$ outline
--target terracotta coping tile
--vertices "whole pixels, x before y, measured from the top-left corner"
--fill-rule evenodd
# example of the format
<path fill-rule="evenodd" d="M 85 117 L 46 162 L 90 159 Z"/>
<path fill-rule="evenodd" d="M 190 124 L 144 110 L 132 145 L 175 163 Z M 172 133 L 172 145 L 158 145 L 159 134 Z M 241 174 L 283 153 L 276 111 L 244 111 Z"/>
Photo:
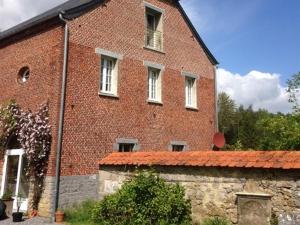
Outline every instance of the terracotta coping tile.
<path fill-rule="evenodd" d="M 181 152 L 159 151 L 148 151 L 146 152 L 118 153 L 116 152 L 111 154 L 99 161 L 99 165 L 143 165 L 150 166 L 148 165 L 175 166 L 188 166 L 211 167 L 227 167 L 250 168 L 257 168 L 300 169 L 300 152 L 294 151 L 189 151 Z"/>

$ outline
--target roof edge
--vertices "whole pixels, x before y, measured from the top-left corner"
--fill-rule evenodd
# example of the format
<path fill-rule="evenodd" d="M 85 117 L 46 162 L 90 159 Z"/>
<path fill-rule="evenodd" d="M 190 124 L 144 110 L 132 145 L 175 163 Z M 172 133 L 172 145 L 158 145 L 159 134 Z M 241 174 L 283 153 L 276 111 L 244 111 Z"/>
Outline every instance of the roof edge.
<path fill-rule="evenodd" d="M 204 49 L 205 52 L 209 59 L 213 65 L 217 65 L 220 63 L 217 60 L 208 48 L 201 37 L 191 21 L 185 11 L 181 5 L 179 1 L 176 1 L 176 3 L 185 20 L 195 36 L 197 40 Z"/>
<path fill-rule="evenodd" d="M 11 37 L 19 34 L 26 30 L 37 26 L 43 23 L 56 18 L 59 19 L 59 14 L 63 14 L 66 19 L 69 20 L 76 18 L 80 16 L 86 12 L 92 9 L 95 5 L 104 3 L 104 0 L 92 0 L 83 4 L 77 5 L 73 7 L 64 9 L 63 6 L 67 4 L 67 3 L 71 1 L 68 1 L 50 9 L 40 14 L 14 26 L 8 29 L 1 32 L 0 33 L 0 41 L 2 41 Z"/>

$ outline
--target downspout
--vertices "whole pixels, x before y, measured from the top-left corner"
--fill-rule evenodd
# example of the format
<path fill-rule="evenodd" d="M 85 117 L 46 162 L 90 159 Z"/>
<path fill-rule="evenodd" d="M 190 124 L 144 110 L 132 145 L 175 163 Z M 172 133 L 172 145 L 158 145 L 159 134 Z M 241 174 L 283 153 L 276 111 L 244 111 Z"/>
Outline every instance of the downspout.
<path fill-rule="evenodd" d="M 214 82 L 215 88 L 214 86 L 215 90 L 215 126 L 216 132 L 219 132 L 219 125 L 218 110 L 218 96 L 217 81 L 217 71 L 218 67 L 216 66 L 214 66 Z"/>
<path fill-rule="evenodd" d="M 56 154 L 56 164 L 55 185 L 55 192 L 54 205 L 52 215 L 52 220 L 54 223 L 55 217 L 55 213 L 58 207 L 59 199 L 60 174 L 61 155 L 62 147 L 63 128 L 64 122 L 65 101 L 66 87 L 67 70 L 68 56 L 68 47 L 69 31 L 67 22 L 63 17 L 63 13 L 65 12 L 61 12 L 59 15 L 60 20 L 63 21 L 64 25 L 64 46 L 63 63 L 62 80 L 61 93 L 60 106 L 59 119 L 58 136 Z"/>

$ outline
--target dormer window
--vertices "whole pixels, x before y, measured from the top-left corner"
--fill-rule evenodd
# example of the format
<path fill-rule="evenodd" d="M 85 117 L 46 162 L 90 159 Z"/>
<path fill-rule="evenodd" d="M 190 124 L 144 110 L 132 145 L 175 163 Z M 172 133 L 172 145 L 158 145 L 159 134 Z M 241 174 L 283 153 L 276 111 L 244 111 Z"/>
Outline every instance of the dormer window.
<path fill-rule="evenodd" d="M 145 43 L 145 47 L 156 50 L 161 51 L 163 50 L 163 10 L 160 9 L 148 3 L 145 3 L 145 8 L 146 28 Z"/>

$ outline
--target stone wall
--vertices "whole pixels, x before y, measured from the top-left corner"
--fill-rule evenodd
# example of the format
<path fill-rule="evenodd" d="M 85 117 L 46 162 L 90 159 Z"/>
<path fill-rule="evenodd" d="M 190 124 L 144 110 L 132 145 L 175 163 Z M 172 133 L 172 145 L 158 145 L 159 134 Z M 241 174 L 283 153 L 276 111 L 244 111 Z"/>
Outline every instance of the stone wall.
<path fill-rule="evenodd" d="M 60 185 L 59 206 L 59 207 L 64 208 L 72 205 L 75 203 L 80 202 L 87 199 L 98 199 L 98 194 L 97 190 L 99 185 L 98 180 L 98 175 L 96 174 L 94 175 L 70 176 L 65 176 L 61 177 Z"/>
<path fill-rule="evenodd" d="M 65 208 L 74 204 L 82 201 L 88 199 L 98 199 L 98 188 L 99 184 L 98 179 L 98 173 L 93 175 L 79 176 L 62 176 L 60 180 L 59 208 Z M 42 198 L 39 204 L 39 216 L 49 217 L 53 209 L 54 204 L 55 184 L 55 177 L 47 176 L 45 182 L 45 187 Z"/>
<path fill-rule="evenodd" d="M 213 216 L 224 216 L 231 220 L 233 224 L 238 224 L 238 212 L 243 205 L 238 205 L 238 195 L 247 196 L 254 196 L 260 201 L 264 199 L 268 196 L 270 197 L 270 209 L 266 207 L 265 220 L 269 221 L 272 213 L 279 217 L 284 214 L 300 214 L 300 172 L 296 170 L 256 169 L 240 169 L 218 168 L 182 167 L 176 167 L 157 167 L 155 168 L 163 178 L 170 182 L 177 182 L 184 186 L 186 190 L 186 196 L 191 199 L 193 218 L 196 224 L 201 222 L 203 218 Z M 120 187 L 123 182 L 132 176 L 134 169 L 129 167 L 119 166 L 101 166 L 99 177 L 100 181 L 99 194 L 101 198 L 106 195 L 112 193 Z M 253 216 L 257 216 L 254 211 Z M 256 222 L 252 224 L 258 225 Z"/>

